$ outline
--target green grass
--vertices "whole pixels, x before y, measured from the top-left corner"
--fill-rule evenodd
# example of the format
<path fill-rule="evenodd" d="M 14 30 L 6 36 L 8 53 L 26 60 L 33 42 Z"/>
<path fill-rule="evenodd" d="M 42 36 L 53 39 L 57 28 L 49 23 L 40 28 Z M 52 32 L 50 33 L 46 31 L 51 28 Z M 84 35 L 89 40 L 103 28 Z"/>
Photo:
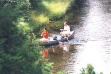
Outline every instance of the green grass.
<path fill-rule="evenodd" d="M 43 1 L 43 5 L 49 10 L 52 15 L 61 15 L 65 13 L 70 3 L 69 1 L 61 1 L 61 0 L 57 2 L 53 1 L 51 2 Z"/>

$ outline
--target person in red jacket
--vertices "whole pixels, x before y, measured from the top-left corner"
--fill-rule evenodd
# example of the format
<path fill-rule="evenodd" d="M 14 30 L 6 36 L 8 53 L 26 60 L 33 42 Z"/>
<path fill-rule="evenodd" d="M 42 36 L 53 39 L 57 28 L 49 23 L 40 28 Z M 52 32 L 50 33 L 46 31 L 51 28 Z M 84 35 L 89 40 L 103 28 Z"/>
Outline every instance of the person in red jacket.
<path fill-rule="evenodd" d="M 41 32 L 41 36 L 44 37 L 40 40 L 43 41 L 48 41 L 49 35 L 49 34 L 46 28 L 44 28 L 42 34 Z"/>

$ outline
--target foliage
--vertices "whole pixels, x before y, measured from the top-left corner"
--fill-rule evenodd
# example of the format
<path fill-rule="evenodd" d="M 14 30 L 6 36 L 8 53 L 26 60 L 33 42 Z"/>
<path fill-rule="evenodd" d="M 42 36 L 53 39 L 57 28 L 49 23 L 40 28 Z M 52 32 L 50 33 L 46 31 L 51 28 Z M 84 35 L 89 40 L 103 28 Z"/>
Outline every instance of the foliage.
<path fill-rule="evenodd" d="M 27 0 L 0 0 L 0 33 L 0 73 L 3 74 L 44 74 L 46 71 L 49 74 L 50 74 L 50 69 L 52 64 L 47 62 L 48 61 L 41 62 L 42 58 L 40 52 L 42 48 L 43 47 L 40 47 L 38 42 L 34 34 L 35 33 L 32 33 L 33 28 L 32 25 L 28 21 L 30 15 L 29 12 L 30 6 L 30 2 Z"/>
<path fill-rule="evenodd" d="M 64 20 L 64 16 L 72 0 L 0 0 L 0 73 L 3 74 L 51 74 L 50 70 L 52 67 L 52 63 L 49 63 L 48 60 L 43 60 L 40 53 L 42 47 L 39 46 L 39 42 L 36 38 L 36 36 L 38 36 L 43 28 L 45 27 L 49 27 L 50 28 L 49 26 L 54 27 L 58 29 L 63 24 Z M 61 21 L 58 21 L 59 20 Z"/>
<path fill-rule="evenodd" d="M 30 22 L 35 24 L 35 28 L 37 29 L 34 29 L 35 34 L 36 33 L 39 32 L 40 33 L 41 32 L 40 27 L 42 28 L 47 27 L 49 30 L 53 28 L 51 27 L 55 28 L 52 30 L 56 30 L 54 29 L 58 30 L 59 26 L 61 28 L 63 25 L 63 21 L 64 21 L 67 19 L 64 17 L 67 10 L 70 6 L 70 5 L 73 0 L 30 0 L 31 4 L 31 9 L 32 7 L 31 14 L 31 19 L 33 20 Z M 57 24 L 55 23 L 58 22 Z M 38 37 L 38 34 L 37 35 Z"/>
<path fill-rule="evenodd" d="M 57 74 L 69 74 L 69 72 L 57 72 Z"/>
<path fill-rule="evenodd" d="M 55 15 L 59 17 L 59 16 L 63 15 L 66 11 L 68 7 L 70 1 L 67 0 L 63 1 L 59 0 L 58 2 L 57 0 L 51 1 L 49 2 L 44 0 L 43 3 L 44 6 L 49 10 L 50 14 L 53 14 L 53 17 Z"/>
<path fill-rule="evenodd" d="M 103 72 L 100 72 L 100 74 L 103 74 Z"/>
<path fill-rule="evenodd" d="M 94 70 L 94 67 L 90 64 L 88 64 L 86 69 L 82 68 L 81 73 L 82 74 L 96 74 Z"/>
<path fill-rule="evenodd" d="M 81 74 L 99 74 L 94 71 L 94 67 L 90 64 L 89 65 L 88 63 L 87 68 L 82 68 L 81 70 Z M 103 72 L 100 72 L 100 74 L 103 74 Z"/>

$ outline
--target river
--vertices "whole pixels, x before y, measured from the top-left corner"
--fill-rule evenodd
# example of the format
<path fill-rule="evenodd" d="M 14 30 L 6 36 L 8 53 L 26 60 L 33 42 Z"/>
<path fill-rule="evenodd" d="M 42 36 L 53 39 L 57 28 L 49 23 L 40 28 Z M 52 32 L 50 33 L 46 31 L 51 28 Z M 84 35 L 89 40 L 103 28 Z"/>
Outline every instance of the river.
<path fill-rule="evenodd" d="M 92 64 L 94 66 L 95 70 L 97 73 L 98 74 L 101 72 L 103 72 L 105 74 L 110 74 L 111 70 L 111 1 L 105 0 L 87 0 L 86 5 L 87 3 L 87 7 L 85 7 L 84 6 L 83 11 L 87 12 L 84 16 L 80 16 L 80 24 L 74 27 L 75 35 L 73 36 L 75 36 L 74 40 L 71 40 L 68 44 L 67 42 L 58 46 L 52 48 L 48 48 L 49 54 L 48 56 L 49 60 L 50 61 L 54 63 L 54 67 L 52 71 L 55 74 L 59 71 L 68 72 L 71 74 L 80 74 L 80 71 L 82 67 L 86 67 L 88 63 L 89 64 Z"/>

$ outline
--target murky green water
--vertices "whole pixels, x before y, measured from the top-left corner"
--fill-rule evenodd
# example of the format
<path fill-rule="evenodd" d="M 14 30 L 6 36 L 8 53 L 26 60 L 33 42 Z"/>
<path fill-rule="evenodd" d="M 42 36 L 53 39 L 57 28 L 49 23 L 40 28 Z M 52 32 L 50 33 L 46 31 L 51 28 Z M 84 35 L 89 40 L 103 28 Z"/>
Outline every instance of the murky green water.
<path fill-rule="evenodd" d="M 80 74 L 80 70 L 82 67 L 86 67 L 87 64 L 92 64 L 95 68 L 96 72 L 103 72 L 105 74 L 109 74 L 111 71 L 111 1 L 105 0 L 89 0 L 86 2 L 87 6 L 85 5 L 86 6 L 82 9 L 87 13 L 82 16 L 80 16 L 80 24 L 76 26 L 74 26 L 75 34 L 75 39 L 69 42 L 70 43 L 65 43 L 58 46 L 54 47 L 54 49 L 50 48 L 48 49 L 49 55 L 48 54 L 49 61 L 53 62 L 54 63 L 54 67 L 52 71 L 52 72 L 56 74 L 58 71 L 69 72 L 71 74 Z"/>

